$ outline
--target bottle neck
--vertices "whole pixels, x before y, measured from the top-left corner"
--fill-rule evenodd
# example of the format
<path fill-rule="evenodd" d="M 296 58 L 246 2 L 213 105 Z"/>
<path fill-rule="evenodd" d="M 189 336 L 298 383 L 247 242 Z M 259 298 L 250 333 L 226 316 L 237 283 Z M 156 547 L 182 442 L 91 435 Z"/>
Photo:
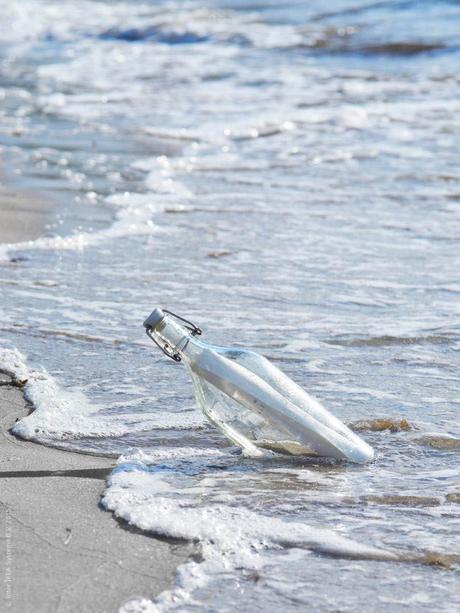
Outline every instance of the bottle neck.
<path fill-rule="evenodd" d="M 151 332 L 161 347 L 165 347 L 167 351 L 178 355 L 187 362 L 192 361 L 202 351 L 202 343 L 184 326 L 179 323 L 174 319 L 166 315 Z"/>

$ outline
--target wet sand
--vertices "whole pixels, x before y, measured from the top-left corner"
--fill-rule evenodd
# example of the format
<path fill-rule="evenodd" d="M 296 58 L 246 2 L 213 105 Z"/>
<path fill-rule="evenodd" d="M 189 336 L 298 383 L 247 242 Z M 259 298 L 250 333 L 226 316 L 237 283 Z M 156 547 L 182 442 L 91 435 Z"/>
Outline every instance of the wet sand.
<path fill-rule="evenodd" d="M 12 243 L 37 238 L 42 233 L 47 220 L 47 216 L 53 204 L 49 202 L 42 196 L 35 196 L 31 193 L 21 192 L 5 186 L 0 183 L 0 243 Z"/>
<path fill-rule="evenodd" d="M 99 498 L 105 486 L 105 479 L 113 464 L 113 460 L 62 451 L 19 440 L 7 432 L 14 421 L 27 413 L 28 409 L 21 392 L 6 375 L 0 375 L 0 517 L 1 535 L 0 574 L 2 578 L 3 603 L 12 611 L 117 611 L 119 606 L 134 596 L 153 597 L 171 585 L 177 565 L 189 554 L 187 545 L 163 542 L 132 531 L 116 522 L 111 515 L 99 508 Z"/>
<path fill-rule="evenodd" d="M 114 520 L 113 516 L 99 507 L 100 497 L 105 487 L 105 479 L 114 464 L 114 460 L 62 451 L 17 439 L 8 432 L 14 422 L 28 413 L 30 408 L 24 400 L 22 392 L 6 374 L 0 373 L 0 574 L 2 582 L 0 610 L 45 612 L 54 611 L 117 611 L 120 605 L 135 596 L 153 597 L 172 584 L 176 568 L 190 553 L 190 546 L 161 541 L 130 529 Z M 32 201 L 28 195 L 0 187 L 0 242 L 12 242 L 35 238 L 42 232 L 50 206 L 43 201 Z"/>

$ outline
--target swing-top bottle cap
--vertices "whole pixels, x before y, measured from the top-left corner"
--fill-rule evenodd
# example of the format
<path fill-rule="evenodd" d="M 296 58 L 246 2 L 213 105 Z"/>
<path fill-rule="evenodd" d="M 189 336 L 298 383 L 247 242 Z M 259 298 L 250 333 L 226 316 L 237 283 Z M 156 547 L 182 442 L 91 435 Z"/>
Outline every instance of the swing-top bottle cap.
<path fill-rule="evenodd" d="M 180 363 L 181 357 L 177 347 L 189 336 L 202 335 L 201 329 L 191 322 L 165 309 L 156 308 L 143 323 L 147 334 L 152 341 L 169 357 Z M 158 330 L 159 326 L 164 320 L 166 316 L 175 320 L 176 325 L 171 325 L 168 334 L 164 335 L 164 329 Z M 164 336 L 161 343 L 155 337 L 154 331 Z"/>
<path fill-rule="evenodd" d="M 143 323 L 144 327 L 148 329 L 153 329 L 164 319 L 165 315 L 165 314 L 162 309 L 158 308 L 156 308 Z"/>

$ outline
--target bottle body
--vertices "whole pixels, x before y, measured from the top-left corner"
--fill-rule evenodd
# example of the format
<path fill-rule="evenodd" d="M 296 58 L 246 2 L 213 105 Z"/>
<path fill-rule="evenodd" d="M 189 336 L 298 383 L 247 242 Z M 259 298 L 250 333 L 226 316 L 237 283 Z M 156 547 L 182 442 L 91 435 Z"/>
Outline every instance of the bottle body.
<path fill-rule="evenodd" d="M 370 461 L 373 457 L 373 449 L 368 445 L 267 359 L 253 351 L 213 346 L 196 338 L 193 331 L 167 315 L 151 330 L 155 341 L 168 354 L 185 362 L 192 379 L 197 403 L 209 420 L 230 440 L 250 453 L 257 454 L 264 449 L 292 455 L 317 455 L 349 460 L 360 463 Z"/>
<path fill-rule="evenodd" d="M 314 455 L 315 453 L 310 447 L 298 441 L 286 431 L 270 422 L 261 412 L 245 406 L 194 371 L 193 366 L 188 366 L 194 386 L 195 396 L 198 404 L 209 420 L 217 426 L 235 444 L 252 453 L 257 453 L 257 448 L 295 455 Z M 219 348 L 214 348 L 215 353 L 245 365 L 250 364 L 252 368 L 250 370 L 264 377 L 264 363 L 260 364 L 258 358 L 264 358 L 248 351 Z"/>

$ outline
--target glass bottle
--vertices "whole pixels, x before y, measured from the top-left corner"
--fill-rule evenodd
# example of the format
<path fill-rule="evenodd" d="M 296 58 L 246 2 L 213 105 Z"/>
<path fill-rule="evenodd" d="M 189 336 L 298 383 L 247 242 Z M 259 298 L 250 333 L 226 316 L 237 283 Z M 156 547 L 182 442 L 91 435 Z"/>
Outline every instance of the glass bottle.
<path fill-rule="evenodd" d="M 261 455 L 261 448 L 292 455 L 318 455 L 360 463 L 371 461 L 374 456 L 373 449 L 267 359 L 257 353 L 244 349 L 213 346 L 197 338 L 202 331 L 191 323 L 166 310 L 155 309 L 144 323 L 148 335 L 167 355 L 176 361 L 183 361 L 190 373 L 194 386 L 196 400 L 206 417 L 231 441 L 251 454 Z"/>

